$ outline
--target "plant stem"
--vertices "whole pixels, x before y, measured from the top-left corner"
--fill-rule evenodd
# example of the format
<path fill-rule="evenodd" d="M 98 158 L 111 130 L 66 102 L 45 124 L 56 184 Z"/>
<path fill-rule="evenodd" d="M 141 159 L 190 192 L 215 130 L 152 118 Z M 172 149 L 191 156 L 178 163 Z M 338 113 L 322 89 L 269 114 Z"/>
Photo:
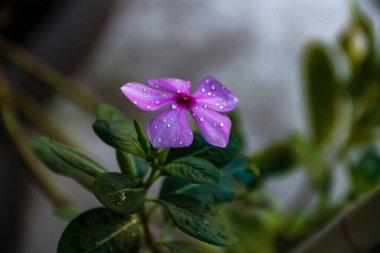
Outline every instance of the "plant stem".
<path fill-rule="evenodd" d="M 0 41 L 1 52 L 7 59 L 25 71 L 37 77 L 50 86 L 62 94 L 66 96 L 87 111 L 91 113 L 95 110 L 96 105 L 100 100 L 98 97 L 88 91 L 84 90 L 72 80 L 51 66 L 31 55 L 25 50 L 20 48 L 3 38 Z"/>
<path fill-rule="evenodd" d="M 11 109 L 10 104 L 12 101 L 9 88 L 7 81 L 0 71 L 0 113 L 6 129 L 16 148 L 29 169 L 29 171 L 46 196 L 48 196 L 56 207 L 72 209 L 75 205 L 56 185 L 51 178 L 42 168 L 40 163 L 30 150 L 26 141 L 27 139 L 22 130 L 21 124 L 18 119 L 15 112 Z"/>
<path fill-rule="evenodd" d="M 154 240 L 149 228 L 148 223 L 148 219 L 146 215 L 144 210 L 143 209 L 140 213 L 140 216 L 141 222 L 143 226 L 145 237 L 146 244 L 149 249 L 153 252 L 151 253 L 161 253 L 157 246 L 154 242 Z"/>

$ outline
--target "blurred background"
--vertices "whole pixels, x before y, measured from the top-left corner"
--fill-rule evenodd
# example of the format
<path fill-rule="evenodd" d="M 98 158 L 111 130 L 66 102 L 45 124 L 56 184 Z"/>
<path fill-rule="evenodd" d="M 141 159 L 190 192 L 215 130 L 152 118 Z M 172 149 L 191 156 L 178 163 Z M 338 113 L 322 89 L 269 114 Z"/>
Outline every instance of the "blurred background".
<path fill-rule="evenodd" d="M 307 121 L 305 117 L 305 103 L 303 93 L 301 60 L 307 42 L 318 40 L 328 44 L 333 54 L 340 55 L 336 39 L 350 19 L 352 1 L 344 0 L 286 0 L 219 1 L 122 0 L 116 1 L 94 0 L 90 2 L 83 0 L 37 0 L 33 1 L 9 0 L 0 3 L 0 23 L 3 38 L 25 49 L 31 54 L 60 70 L 86 89 L 121 109 L 128 117 L 138 119 L 145 124 L 153 114 L 140 111 L 121 94 L 119 89 L 124 83 L 132 81 L 143 82 L 152 77 L 175 77 L 191 81 L 195 88 L 204 75 L 212 75 L 237 94 L 240 100 L 239 113 L 246 140 L 246 152 L 253 152 L 274 141 L 284 139 L 294 130 L 307 134 Z M 13 149 L 2 125 L 0 125 L 0 206 L 1 252 L 39 253 L 44 252 L 55 252 L 58 240 L 68 221 L 55 216 L 51 204 L 22 169 L 23 165 Z M 116 170 L 112 149 L 102 144 L 91 131 L 92 116 L 60 95 L 31 75 L 22 71 L 5 61 L 2 65 L 12 85 L 16 85 L 41 102 L 59 123 L 61 127 L 88 151 L 95 159 L 109 168 Z M 295 171 L 288 176 L 268 182 L 266 187 L 276 194 L 282 206 L 289 204 L 301 185 L 305 176 L 302 171 Z M 62 186 L 82 207 L 87 208 L 99 205 L 95 198 L 69 179 L 54 175 Z M 379 12 L 374 1 L 360 1 L 360 6 L 373 21 L 377 37 L 379 37 Z M 348 186 L 343 174 L 339 180 L 338 191 Z M 38 134 L 31 131 L 32 136 Z"/>

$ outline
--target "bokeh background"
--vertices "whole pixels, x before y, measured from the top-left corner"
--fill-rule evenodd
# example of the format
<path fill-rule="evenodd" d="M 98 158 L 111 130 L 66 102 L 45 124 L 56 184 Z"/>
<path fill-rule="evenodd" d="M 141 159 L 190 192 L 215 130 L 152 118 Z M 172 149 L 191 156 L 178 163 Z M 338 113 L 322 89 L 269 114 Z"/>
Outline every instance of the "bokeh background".
<path fill-rule="evenodd" d="M 252 152 L 275 140 L 286 138 L 293 130 L 306 132 L 305 107 L 302 87 L 301 58 L 307 43 L 314 40 L 324 41 L 339 56 L 335 39 L 349 20 L 352 1 L 344 0 L 270 0 L 233 0 L 191 0 L 129 0 L 110 1 L 100 0 L 18 1 L 2 2 L 0 12 L 0 22 L 4 36 L 23 47 L 36 56 L 48 62 L 70 76 L 77 82 L 119 108 L 127 115 L 145 123 L 154 114 L 138 111 L 120 92 L 119 87 L 129 81 L 144 82 L 151 77 L 175 77 L 191 81 L 194 88 L 204 75 L 212 75 L 237 94 L 240 100 L 239 112 L 246 138 L 246 152 Z M 6 140 L 1 136 L 2 147 L 0 157 L 1 182 L 2 234 L 12 226 L 8 240 L 4 238 L 0 245 L 10 244 L 9 248 L 1 251 L 28 253 L 55 252 L 57 243 L 67 221 L 55 216 L 50 203 L 38 189 L 14 163 L 7 161 Z M 116 170 L 112 150 L 101 143 L 91 131 L 92 116 L 88 114 L 59 95 L 53 93 L 35 80 L 9 66 L 8 71 L 14 80 L 45 104 L 66 131 L 85 147 L 101 163 Z M 281 204 L 285 206 L 292 202 L 304 179 L 303 172 L 296 171 L 290 175 L 268 183 L 266 187 L 277 195 Z M 84 208 L 98 206 L 96 199 L 69 179 L 55 176 L 65 189 Z M 360 6 L 375 22 L 375 31 L 379 31 L 379 9 L 375 8 L 374 1 L 360 1 Z M 337 192 L 348 184 L 342 173 Z"/>

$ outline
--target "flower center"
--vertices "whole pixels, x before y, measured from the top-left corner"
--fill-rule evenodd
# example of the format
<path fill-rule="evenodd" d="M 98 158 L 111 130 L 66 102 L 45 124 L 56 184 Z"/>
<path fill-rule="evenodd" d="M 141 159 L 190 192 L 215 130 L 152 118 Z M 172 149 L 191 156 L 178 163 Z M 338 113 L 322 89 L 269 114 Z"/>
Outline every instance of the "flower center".
<path fill-rule="evenodd" d="M 184 94 L 178 94 L 177 96 L 176 103 L 181 104 L 186 106 L 186 108 L 190 108 L 195 102 L 194 98 L 192 96 Z"/>

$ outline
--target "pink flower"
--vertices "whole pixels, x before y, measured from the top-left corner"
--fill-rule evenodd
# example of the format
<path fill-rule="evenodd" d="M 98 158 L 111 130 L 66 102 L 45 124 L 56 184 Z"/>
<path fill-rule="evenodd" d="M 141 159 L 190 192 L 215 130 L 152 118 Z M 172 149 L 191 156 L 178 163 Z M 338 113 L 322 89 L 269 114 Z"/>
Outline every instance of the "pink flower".
<path fill-rule="evenodd" d="M 173 78 L 161 78 L 151 79 L 147 81 L 148 86 L 141 83 L 134 82 L 126 83 L 121 89 L 125 96 L 141 109 L 147 111 L 154 111 L 170 103 L 172 104 L 153 118 L 147 125 L 147 133 L 150 140 L 154 147 L 158 148 L 173 147 L 185 147 L 191 145 L 193 138 L 193 133 L 187 118 L 187 112 L 188 110 L 196 122 L 202 135 L 207 142 L 213 145 L 221 147 L 225 147 L 228 143 L 231 126 L 231 121 L 227 116 L 218 112 L 227 112 L 233 110 L 238 104 L 238 98 L 217 80 L 212 77 L 206 77 L 201 81 L 197 90 L 190 96 L 191 82 Z"/>

